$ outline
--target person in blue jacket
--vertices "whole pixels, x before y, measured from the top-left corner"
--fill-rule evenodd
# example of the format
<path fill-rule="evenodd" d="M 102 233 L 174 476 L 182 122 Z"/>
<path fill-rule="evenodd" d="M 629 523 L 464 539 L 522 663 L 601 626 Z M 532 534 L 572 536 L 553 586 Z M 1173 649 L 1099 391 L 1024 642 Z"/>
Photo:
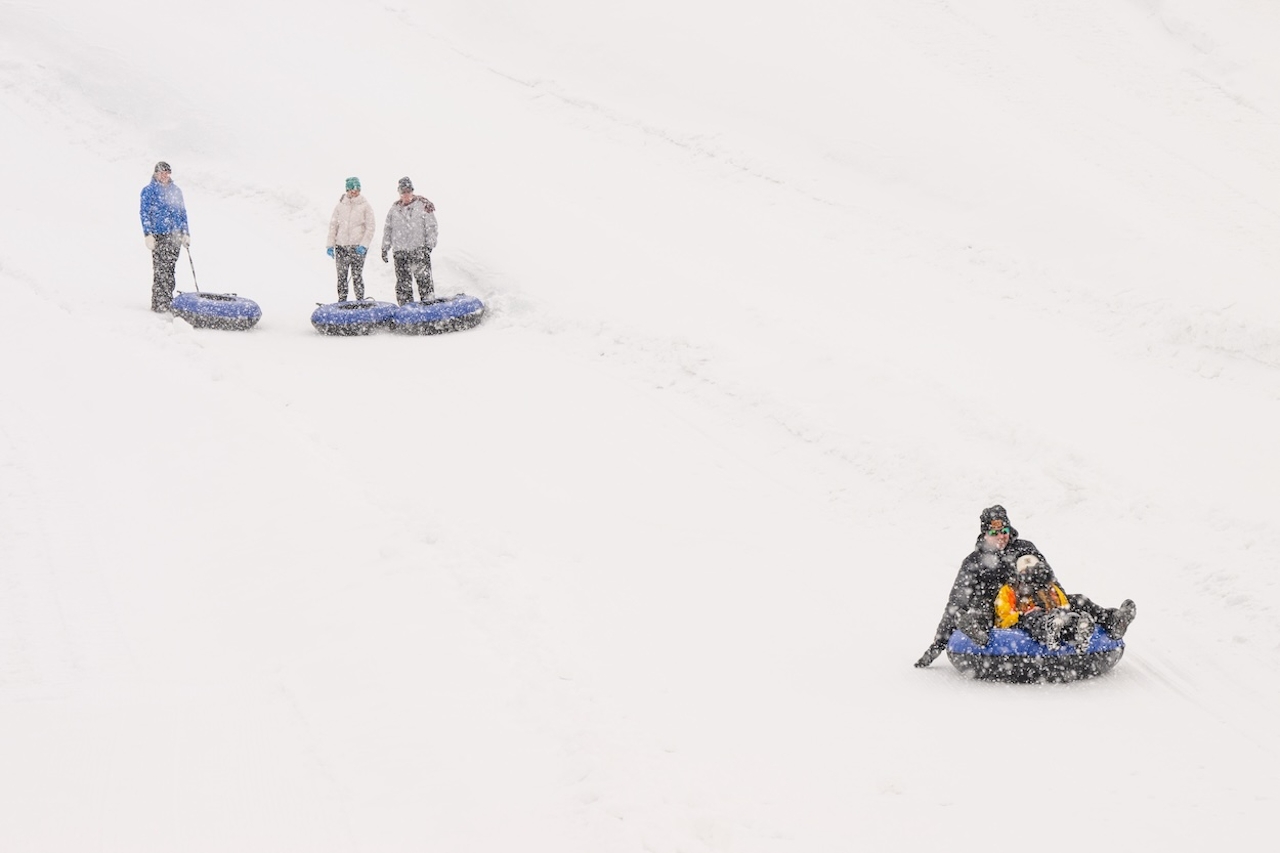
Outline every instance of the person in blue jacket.
<path fill-rule="evenodd" d="M 169 312 L 176 284 L 175 267 L 182 247 L 189 246 L 190 240 L 187 213 L 182 192 L 172 181 L 170 165 L 162 160 L 156 164 L 151 182 L 141 192 L 140 213 L 146 246 L 152 252 L 153 275 L 151 311 Z"/>

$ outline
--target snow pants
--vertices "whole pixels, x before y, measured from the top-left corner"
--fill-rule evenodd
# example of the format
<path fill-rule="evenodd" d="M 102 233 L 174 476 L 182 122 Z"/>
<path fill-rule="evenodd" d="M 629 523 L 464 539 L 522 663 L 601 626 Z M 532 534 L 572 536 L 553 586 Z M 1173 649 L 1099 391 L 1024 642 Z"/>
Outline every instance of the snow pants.
<path fill-rule="evenodd" d="M 157 312 L 169 312 L 176 286 L 175 270 L 181 249 L 181 233 L 155 234 L 155 247 L 152 251 L 153 261 L 153 276 L 151 310 Z"/>
<path fill-rule="evenodd" d="M 413 286 L 416 279 L 420 300 L 425 302 L 433 296 L 434 291 L 430 249 L 424 247 L 416 250 L 398 251 L 393 252 L 396 281 L 396 298 L 398 304 L 403 305 L 413 300 L 414 292 Z"/>
<path fill-rule="evenodd" d="M 1111 636 L 1120 614 L 1118 608 L 1105 608 L 1097 605 L 1085 596 L 1078 594 L 1069 594 L 1067 597 L 1072 609 L 1086 613 L 1093 618 L 1096 623 L 1101 625 Z"/>
<path fill-rule="evenodd" d="M 1023 630 L 1034 640 L 1050 648 L 1055 648 L 1063 644 L 1072 642 L 1076 635 L 1077 627 L 1083 617 L 1082 612 L 1066 608 L 1057 608 L 1049 611 L 1040 610 L 1025 614 L 1020 618 L 1015 627 Z"/>
<path fill-rule="evenodd" d="M 360 300 L 364 298 L 363 268 L 365 256 L 356 252 L 357 246 L 334 246 L 334 254 L 337 277 L 337 292 L 339 301 L 346 301 L 348 293 L 348 273 L 350 273 L 351 284 L 354 290 L 355 299 Z"/>

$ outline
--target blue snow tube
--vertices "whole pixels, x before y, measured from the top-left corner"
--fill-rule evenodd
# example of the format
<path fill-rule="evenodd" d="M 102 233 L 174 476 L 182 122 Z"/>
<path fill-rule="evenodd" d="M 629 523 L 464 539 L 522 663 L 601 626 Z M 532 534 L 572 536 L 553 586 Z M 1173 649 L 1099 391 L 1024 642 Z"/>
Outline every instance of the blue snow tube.
<path fill-rule="evenodd" d="M 479 299 L 465 294 L 458 294 L 454 296 L 432 299 L 422 302 L 410 302 L 398 307 L 391 317 L 390 327 L 394 331 L 407 334 L 437 334 L 467 329 L 479 324 L 485 311 L 485 306 Z"/>
<path fill-rule="evenodd" d="M 261 317 L 261 309 L 254 301 L 232 294 L 196 293 L 178 293 L 172 301 L 171 309 L 175 315 L 180 317 L 195 327 L 231 330 L 246 330 L 254 326 Z"/>
<path fill-rule="evenodd" d="M 382 302 L 371 299 L 338 302 L 318 306 L 311 316 L 311 324 L 322 334 L 347 336 L 366 335 L 378 328 L 387 326 L 397 307 L 394 303 Z"/>
<path fill-rule="evenodd" d="M 948 658 L 957 669 L 980 679 L 1015 683 L 1068 682 L 1095 677 L 1109 671 L 1120 659 L 1124 650 L 1124 641 L 1111 638 L 1101 626 L 1096 626 L 1087 646 L 1079 651 L 1067 645 L 1051 649 L 1033 639 L 1022 630 L 993 628 L 986 646 L 979 646 L 961 631 L 954 631 L 947 646 Z"/>

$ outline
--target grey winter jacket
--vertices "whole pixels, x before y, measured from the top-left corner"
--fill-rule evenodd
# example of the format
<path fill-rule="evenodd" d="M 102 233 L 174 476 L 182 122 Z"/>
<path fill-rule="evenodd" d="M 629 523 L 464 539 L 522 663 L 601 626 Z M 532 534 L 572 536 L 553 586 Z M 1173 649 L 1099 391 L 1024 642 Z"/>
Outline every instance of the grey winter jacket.
<path fill-rule="evenodd" d="M 424 248 L 435 249 L 437 242 L 438 226 L 432 203 L 424 197 L 415 195 L 407 205 L 398 201 L 393 204 L 387 216 L 382 243 L 382 251 L 384 255 L 389 249 L 398 252 Z"/>

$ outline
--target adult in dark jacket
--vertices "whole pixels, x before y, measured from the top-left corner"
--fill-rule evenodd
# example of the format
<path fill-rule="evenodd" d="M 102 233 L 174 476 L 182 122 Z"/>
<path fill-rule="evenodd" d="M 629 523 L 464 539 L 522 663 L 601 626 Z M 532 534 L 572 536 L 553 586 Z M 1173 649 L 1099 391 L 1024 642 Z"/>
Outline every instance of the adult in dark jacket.
<path fill-rule="evenodd" d="M 151 251 L 153 260 L 153 276 L 151 310 L 158 312 L 169 311 L 176 285 L 175 268 L 182 247 L 189 246 L 190 240 L 187 213 L 182 192 L 171 180 L 171 169 L 168 163 L 161 161 L 156 164 L 151 182 L 140 192 L 140 215 L 146 246 Z"/>
<path fill-rule="evenodd" d="M 981 530 L 977 538 L 974 551 L 964 559 L 955 579 L 933 642 L 916 665 L 927 666 L 944 650 L 953 632 L 959 628 L 981 646 L 986 644 L 994 618 L 994 603 L 997 592 L 1015 576 L 1017 558 L 1027 554 L 1036 555 L 1043 564 L 1047 561 L 1032 542 L 1019 538 L 1017 530 L 1009 524 L 1007 511 L 998 504 L 983 510 L 980 516 Z"/>
<path fill-rule="evenodd" d="M 962 562 L 933 642 L 917 662 L 916 667 L 928 667 L 945 648 L 953 632 L 959 629 L 979 645 L 985 646 L 995 619 L 995 600 L 1000 588 L 1016 579 L 1018 558 L 1032 554 L 1056 584 L 1047 560 L 1032 542 L 1020 538 L 1016 529 L 1010 524 L 1007 511 L 1000 504 L 983 509 L 980 515 L 981 530 L 974 551 Z M 1101 608 L 1082 595 L 1067 595 L 1071 607 L 1087 614 L 1115 639 L 1121 639 L 1137 611 L 1134 603 L 1128 599 L 1118 608 Z"/>

